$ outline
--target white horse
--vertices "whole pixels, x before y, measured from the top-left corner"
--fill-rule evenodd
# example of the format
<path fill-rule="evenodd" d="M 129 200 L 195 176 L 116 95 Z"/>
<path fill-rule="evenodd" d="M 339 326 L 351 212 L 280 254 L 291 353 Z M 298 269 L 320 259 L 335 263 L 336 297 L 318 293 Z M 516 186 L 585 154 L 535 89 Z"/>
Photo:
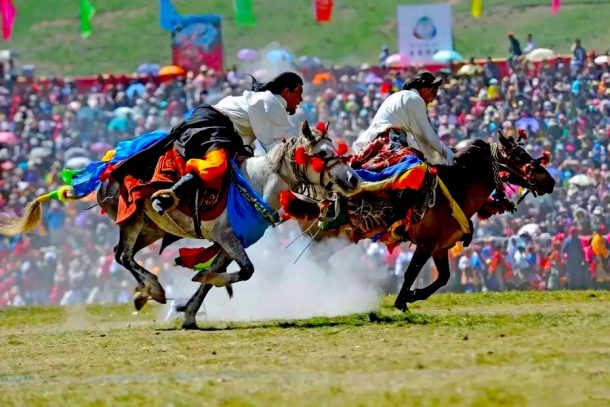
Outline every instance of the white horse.
<path fill-rule="evenodd" d="M 346 164 L 338 154 L 331 140 L 316 129 L 311 129 L 305 121 L 300 136 L 279 144 L 265 155 L 245 159 L 241 166 L 241 173 L 254 189 L 275 212 L 280 209 L 280 192 L 287 190 L 300 191 L 304 189 L 317 196 L 327 196 L 333 193 L 349 195 L 357 192 L 361 181 L 354 170 Z M 115 250 L 115 259 L 130 271 L 138 283 L 134 296 L 134 305 L 140 310 L 150 298 L 162 303 L 166 302 L 165 293 L 156 276 L 137 263 L 134 258 L 137 252 L 160 239 L 174 241 L 180 238 L 198 238 L 193 218 L 174 208 L 167 210 L 162 216 L 153 210 L 151 200 L 146 200 L 143 209 L 120 224 L 120 238 Z M 196 275 L 193 280 L 203 284 L 181 311 L 185 311 L 184 328 L 196 328 L 196 314 L 209 290 L 214 286 L 226 286 L 229 290 L 230 284 L 249 279 L 254 272 L 254 268 L 239 238 L 235 233 L 229 220 L 227 207 L 215 220 L 199 222 L 202 237 L 218 244 L 221 249 L 209 269 Z M 14 235 L 32 231 L 41 220 L 41 203 L 45 201 L 39 197 L 26 207 L 23 217 L 12 220 L 0 227 L 0 235 Z M 114 221 L 117 215 L 119 183 L 109 179 L 98 189 L 98 203 Z M 294 159 L 295 153 L 301 146 L 309 159 L 304 163 L 297 164 Z M 225 273 L 227 267 L 234 260 L 240 267 L 239 272 Z M 315 168 L 310 164 L 313 157 L 324 164 L 322 168 Z M 69 190 L 64 198 L 77 199 Z"/>

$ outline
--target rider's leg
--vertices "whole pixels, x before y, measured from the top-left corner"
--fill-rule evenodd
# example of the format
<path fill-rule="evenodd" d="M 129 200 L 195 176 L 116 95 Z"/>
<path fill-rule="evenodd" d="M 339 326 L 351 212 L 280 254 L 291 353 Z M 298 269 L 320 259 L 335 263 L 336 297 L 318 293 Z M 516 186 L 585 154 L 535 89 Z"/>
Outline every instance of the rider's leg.
<path fill-rule="evenodd" d="M 181 197 L 198 182 L 202 181 L 207 183 L 224 176 L 228 167 L 228 155 L 226 149 L 217 149 L 208 152 L 202 159 L 189 159 L 186 164 L 186 168 L 187 174 L 185 175 L 169 189 L 159 190 L 152 197 L 152 206 L 155 211 L 161 215 L 167 210 L 175 206 Z"/>

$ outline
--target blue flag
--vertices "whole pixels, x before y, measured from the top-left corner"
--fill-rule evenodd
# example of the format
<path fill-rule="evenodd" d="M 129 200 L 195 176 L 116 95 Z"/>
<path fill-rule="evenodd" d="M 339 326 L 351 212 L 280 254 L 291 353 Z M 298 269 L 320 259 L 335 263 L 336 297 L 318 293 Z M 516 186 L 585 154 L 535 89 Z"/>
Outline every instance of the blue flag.
<path fill-rule="evenodd" d="M 160 0 L 160 22 L 161 28 L 167 31 L 173 31 L 175 26 L 180 24 L 182 20 L 182 16 L 177 12 L 172 3 L 171 0 Z"/>

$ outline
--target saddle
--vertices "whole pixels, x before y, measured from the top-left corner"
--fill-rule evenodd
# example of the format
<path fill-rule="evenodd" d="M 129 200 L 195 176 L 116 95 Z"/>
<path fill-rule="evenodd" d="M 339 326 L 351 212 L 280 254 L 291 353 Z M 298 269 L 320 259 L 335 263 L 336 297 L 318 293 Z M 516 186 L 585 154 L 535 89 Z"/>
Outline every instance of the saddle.
<path fill-rule="evenodd" d="M 174 148 L 167 151 L 159 158 L 156 167 L 148 180 L 138 179 L 131 175 L 125 175 L 120 186 L 119 208 L 116 223 L 121 223 L 133 216 L 141 206 L 144 199 L 149 199 L 152 194 L 161 189 L 169 188 L 186 173 L 186 162 Z M 227 176 L 213 183 L 199 186 L 180 198 L 177 209 L 186 215 L 192 217 L 196 232 L 200 235 L 199 225 L 200 221 L 214 220 L 225 210 L 228 189 L 229 177 Z"/>

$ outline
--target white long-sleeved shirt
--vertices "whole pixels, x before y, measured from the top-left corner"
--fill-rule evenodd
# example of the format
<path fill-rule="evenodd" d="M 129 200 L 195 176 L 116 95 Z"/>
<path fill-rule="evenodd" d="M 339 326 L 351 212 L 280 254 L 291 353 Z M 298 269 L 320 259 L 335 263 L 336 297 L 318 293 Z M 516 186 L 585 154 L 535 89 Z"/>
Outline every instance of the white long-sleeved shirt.
<path fill-rule="evenodd" d="M 251 145 L 256 138 L 263 147 L 267 152 L 284 138 L 288 139 L 298 135 L 298 129 L 290 123 L 286 109 L 287 103 L 281 96 L 275 95 L 269 91 L 262 92 L 244 91 L 243 96 L 229 96 L 224 98 L 213 107 L 230 118 L 237 133 L 242 137 L 244 144 Z"/>
<path fill-rule="evenodd" d="M 373 119 L 368 129 L 360 135 L 353 145 L 354 151 L 359 151 L 380 134 L 390 129 L 403 130 L 408 134 L 410 144 L 422 152 L 430 164 L 453 164 L 453 155 L 451 150 L 444 146 L 430 124 L 427 115 L 425 102 L 416 90 L 403 90 L 390 95 L 382 104 Z"/>

